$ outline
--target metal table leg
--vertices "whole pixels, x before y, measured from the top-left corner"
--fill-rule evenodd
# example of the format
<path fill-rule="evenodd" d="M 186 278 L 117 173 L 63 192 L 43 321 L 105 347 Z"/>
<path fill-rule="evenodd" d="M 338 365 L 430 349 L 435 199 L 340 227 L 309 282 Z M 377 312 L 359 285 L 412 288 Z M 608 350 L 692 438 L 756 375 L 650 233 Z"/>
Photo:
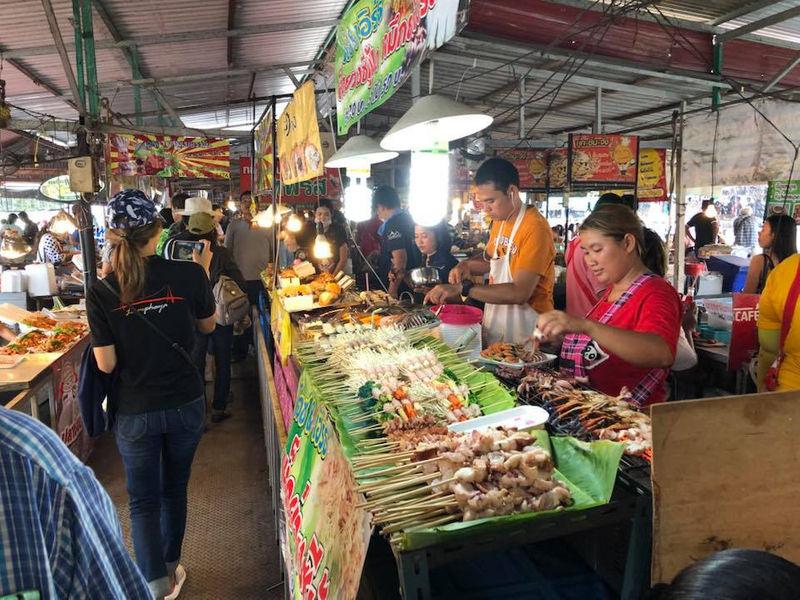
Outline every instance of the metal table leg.
<path fill-rule="evenodd" d="M 396 557 L 402 597 L 406 600 L 429 600 L 431 597 L 427 552 L 424 550 L 398 553 Z"/>
<path fill-rule="evenodd" d="M 652 540 L 652 506 L 650 496 L 640 495 L 636 504 L 636 513 L 633 517 L 621 595 L 621 600 L 637 600 L 642 597 L 645 592 L 649 587 Z"/>

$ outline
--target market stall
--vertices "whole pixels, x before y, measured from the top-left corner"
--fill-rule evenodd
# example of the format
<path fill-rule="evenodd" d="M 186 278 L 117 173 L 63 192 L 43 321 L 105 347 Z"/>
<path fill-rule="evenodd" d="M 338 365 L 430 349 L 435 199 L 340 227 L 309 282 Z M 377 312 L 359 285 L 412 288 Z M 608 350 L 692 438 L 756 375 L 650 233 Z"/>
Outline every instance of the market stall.
<path fill-rule="evenodd" d="M 614 548 L 615 562 L 595 548 L 582 548 L 623 598 L 635 598 L 646 588 L 649 565 L 650 494 L 649 489 L 650 420 L 622 400 L 574 387 L 524 362 L 499 367 L 498 377 L 480 368 L 519 358 L 509 349 L 500 357 L 487 353 L 477 366 L 466 361 L 468 352 L 451 350 L 438 336 L 439 321 L 429 309 L 388 304 L 377 306 L 357 297 L 344 305 L 309 311 L 287 311 L 285 294 L 279 289 L 265 289 L 256 339 L 268 451 L 271 457 L 273 494 L 281 490 L 276 510 L 285 571 L 288 592 L 301 595 L 311 590 L 354 598 L 363 577 L 369 578 L 368 549 L 373 528 L 390 541 L 404 598 L 425 598 L 431 595 L 430 569 L 484 552 L 579 534 L 591 540 L 608 527 L 625 531 L 625 546 Z M 537 443 L 547 457 L 540 466 L 542 480 L 535 477 L 528 484 L 555 490 L 549 497 L 506 481 L 521 499 L 492 508 L 504 486 L 491 487 L 491 474 L 482 482 L 464 480 L 482 459 L 476 447 L 467 462 L 449 462 L 460 444 L 476 443 L 469 427 L 487 418 L 499 425 L 527 430 L 531 413 L 539 415 L 539 425 L 517 450 L 498 438 L 516 462 Z M 427 441 L 443 446 L 440 454 L 425 445 Z M 274 342 L 274 355 L 267 350 L 270 336 Z M 506 430 L 490 429 L 501 439 Z"/>
<path fill-rule="evenodd" d="M 6 408 L 23 412 L 30 415 L 52 428 L 66 445 L 84 462 L 89 458 L 93 444 L 84 430 L 77 399 L 77 391 L 83 353 L 89 344 L 88 327 L 84 321 L 74 320 L 75 310 L 56 312 L 57 316 L 69 316 L 58 321 L 41 313 L 29 313 L 8 305 L 0 305 L 0 319 L 9 324 L 16 323 L 23 331 L 12 341 L 0 348 L 0 400 Z"/>

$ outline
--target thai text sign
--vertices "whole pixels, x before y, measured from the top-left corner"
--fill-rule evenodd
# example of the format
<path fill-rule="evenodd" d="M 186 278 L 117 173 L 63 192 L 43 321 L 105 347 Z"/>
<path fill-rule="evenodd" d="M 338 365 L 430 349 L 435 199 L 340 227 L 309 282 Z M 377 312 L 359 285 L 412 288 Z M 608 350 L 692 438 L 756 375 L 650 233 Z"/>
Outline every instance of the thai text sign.
<path fill-rule="evenodd" d="M 319 400 L 320 396 L 312 382 L 309 371 L 305 369 L 300 381 L 291 427 L 289 431 L 281 468 L 281 494 L 286 520 L 286 539 L 284 559 L 293 599 L 356 598 L 371 531 L 368 513 L 357 507 L 359 500 L 353 475 L 326 408 Z"/>
<path fill-rule="evenodd" d="M 266 113 L 254 131 L 254 156 L 255 164 L 254 183 L 255 189 L 252 191 L 257 195 L 272 191 L 273 187 L 273 171 L 274 159 L 273 136 L 273 116 L 271 108 Z"/>
<path fill-rule="evenodd" d="M 639 202 L 653 202 L 666 201 L 668 197 L 666 174 L 666 149 L 642 148 L 639 152 L 637 196 Z"/>
<path fill-rule="evenodd" d="M 554 189 L 561 189 L 567 186 L 568 160 L 568 150 L 564 148 L 549 150 L 548 159 L 548 180 L 549 188 Z"/>
<path fill-rule="evenodd" d="M 546 191 L 548 184 L 548 150 L 520 149 L 502 150 L 498 155 L 513 163 L 519 172 L 520 180 L 520 189 L 529 191 L 536 190 Z"/>
<path fill-rule="evenodd" d="M 280 167 L 284 184 L 290 184 L 305 181 L 322 175 L 324 162 L 317 119 L 314 81 L 308 81 L 295 91 L 292 99 L 278 120 L 277 129 L 277 148 Z"/>
<path fill-rule="evenodd" d="M 390 98 L 409 77 L 413 69 L 423 61 L 428 52 L 441 46 L 453 37 L 466 23 L 468 0 L 358 0 L 344 15 L 336 31 L 335 68 L 337 100 L 337 122 L 339 135 L 344 135 L 352 125 Z"/>
<path fill-rule="evenodd" d="M 569 138 L 569 180 L 571 185 L 582 187 L 591 187 L 610 184 L 633 188 L 637 181 L 638 138 L 634 136 L 625 136 L 610 134 L 571 134 Z"/>
<path fill-rule="evenodd" d="M 759 295 L 755 294 L 745 294 L 735 293 L 732 300 L 733 312 L 733 318 L 731 330 L 731 340 L 729 346 L 729 353 L 728 368 L 732 371 L 738 370 L 742 366 L 750 362 L 759 347 L 757 327 Z"/>
<path fill-rule="evenodd" d="M 107 160 L 113 175 L 128 176 L 154 176 L 166 178 L 189 178 L 230 179 L 230 142 L 226 139 L 191 137 L 175 137 L 144 134 L 109 134 L 106 149 Z"/>

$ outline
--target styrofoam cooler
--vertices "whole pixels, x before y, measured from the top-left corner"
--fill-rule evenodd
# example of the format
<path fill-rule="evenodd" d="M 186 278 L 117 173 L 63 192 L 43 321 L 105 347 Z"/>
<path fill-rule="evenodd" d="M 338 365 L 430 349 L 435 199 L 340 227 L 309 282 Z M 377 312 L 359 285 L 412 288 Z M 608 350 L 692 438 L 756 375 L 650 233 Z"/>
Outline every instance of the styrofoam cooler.
<path fill-rule="evenodd" d="M 0 277 L 0 292 L 7 293 L 17 293 L 27 291 L 27 276 L 26 271 L 14 269 L 8 269 L 4 271 Z"/>
<path fill-rule="evenodd" d="M 442 339 L 448 346 L 458 351 L 467 351 L 466 360 L 479 360 L 482 347 L 481 323 L 484 311 L 476 307 L 465 305 L 445 305 L 438 314 L 441 321 L 440 332 Z"/>
<path fill-rule="evenodd" d="M 50 263 L 37 263 L 35 264 L 26 265 L 25 270 L 27 274 L 28 282 L 28 294 L 33 297 L 42 296 L 51 296 L 59 291 L 58 290 L 54 266 Z"/>

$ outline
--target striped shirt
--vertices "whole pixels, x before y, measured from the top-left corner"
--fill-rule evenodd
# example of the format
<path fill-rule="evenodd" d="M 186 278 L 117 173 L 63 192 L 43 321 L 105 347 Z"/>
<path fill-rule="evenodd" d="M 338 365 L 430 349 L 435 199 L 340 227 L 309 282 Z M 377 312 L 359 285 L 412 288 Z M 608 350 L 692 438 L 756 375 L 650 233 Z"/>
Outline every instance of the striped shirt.
<path fill-rule="evenodd" d="M 61 442 L 52 430 L 22 413 L 0 407 L 0 596 L 37 590 L 43 599 L 134 599 L 151 600 L 152 596 L 143 577 L 125 548 L 113 504 L 89 468 L 83 465 Z"/>

